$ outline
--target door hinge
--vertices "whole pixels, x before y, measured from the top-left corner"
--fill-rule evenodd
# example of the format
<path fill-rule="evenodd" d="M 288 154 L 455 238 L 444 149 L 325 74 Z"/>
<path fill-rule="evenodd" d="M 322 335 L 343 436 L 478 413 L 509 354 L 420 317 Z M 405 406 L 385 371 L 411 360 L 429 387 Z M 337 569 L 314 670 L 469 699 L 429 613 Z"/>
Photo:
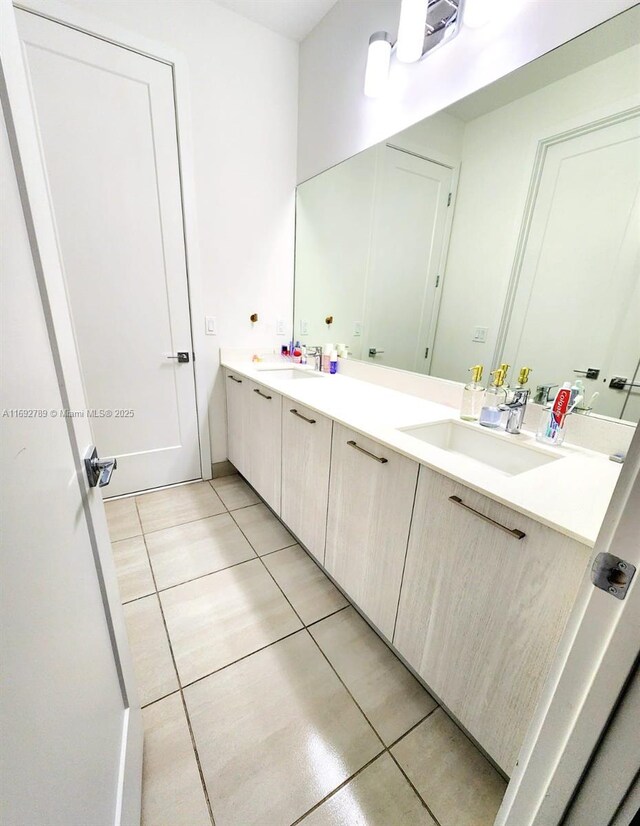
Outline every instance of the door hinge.
<path fill-rule="evenodd" d="M 440 276 L 438 274 L 436 278 L 435 288 L 438 288 L 440 280 Z"/>
<path fill-rule="evenodd" d="M 429 347 L 427 347 L 425 351 L 425 355 L 424 358 L 427 359 L 428 357 L 429 351 Z"/>
<path fill-rule="evenodd" d="M 628 588 L 636 571 L 636 566 L 610 553 L 602 552 L 597 555 L 593 563 L 591 571 L 591 578 L 594 585 L 621 600 L 625 598 Z"/>
<path fill-rule="evenodd" d="M 450 191 L 448 194 L 447 206 L 448 208 L 451 204 L 452 198 L 452 194 Z"/>

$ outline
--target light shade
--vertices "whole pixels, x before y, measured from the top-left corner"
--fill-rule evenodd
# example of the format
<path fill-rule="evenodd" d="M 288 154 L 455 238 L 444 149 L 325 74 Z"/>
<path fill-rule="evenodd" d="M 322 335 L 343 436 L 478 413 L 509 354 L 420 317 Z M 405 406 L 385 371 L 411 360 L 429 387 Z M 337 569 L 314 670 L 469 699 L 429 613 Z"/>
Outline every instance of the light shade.
<path fill-rule="evenodd" d="M 374 98 L 380 96 L 386 86 L 388 79 L 392 44 L 388 32 L 379 31 L 370 36 L 369 43 L 364 86 L 364 95 Z"/>
<path fill-rule="evenodd" d="M 397 59 L 401 62 L 406 63 L 416 62 L 422 58 L 425 35 L 425 30 L 428 7 L 428 0 L 402 0 L 396 50 Z"/>

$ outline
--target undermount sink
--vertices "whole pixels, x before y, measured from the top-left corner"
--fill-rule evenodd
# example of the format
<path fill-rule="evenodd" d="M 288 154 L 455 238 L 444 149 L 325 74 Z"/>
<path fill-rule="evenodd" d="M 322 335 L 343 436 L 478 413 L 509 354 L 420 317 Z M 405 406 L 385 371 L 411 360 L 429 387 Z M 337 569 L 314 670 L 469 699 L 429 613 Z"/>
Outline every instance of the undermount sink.
<path fill-rule="evenodd" d="M 457 421 L 451 421 L 406 428 L 401 430 L 413 437 L 453 454 L 457 454 L 498 471 L 505 476 L 512 476 L 526 472 L 562 458 L 560 455 L 553 455 L 541 449 L 509 440 L 515 437 L 501 435 L 490 430 L 483 430 L 476 426 Z"/>
<path fill-rule="evenodd" d="M 309 370 L 304 370 L 293 368 L 288 368 L 273 367 L 269 368 L 258 368 L 260 372 L 270 372 L 276 374 L 278 379 L 298 379 L 317 378 L 322 377 L 320 373 Z"/>

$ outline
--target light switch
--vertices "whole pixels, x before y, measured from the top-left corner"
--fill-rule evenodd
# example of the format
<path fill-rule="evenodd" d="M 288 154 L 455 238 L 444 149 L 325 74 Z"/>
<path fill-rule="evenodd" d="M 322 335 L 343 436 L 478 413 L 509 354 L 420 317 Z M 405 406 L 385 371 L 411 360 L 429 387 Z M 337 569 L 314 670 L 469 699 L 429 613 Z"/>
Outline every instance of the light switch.
<path fill-rule="evenodd" d="M 309 334 L 309 324 L 308 320 L 300 320 L 300 334 L 301 336 L 305 336 Z"/>
<path fill-rule="evenodd" d="M 209 317 L 205 317 L 205 331 L 206 335 L 216 335 L 217 333 L 216 326 L 217 328 L 216 322 L 216 318 L 208 316 Z"/>
<path fill-rule="evenodd" d="M 484 327 L 475 327 L 474 329 L 472 341 L 476 343 L 486 343 L 487 339 L 488 332 L 488 328 Z"/>
<path fill-rule="evenodd" d="M 276 323 L 276 334 L 279 335 L 285 335 L 285 321 L 281 319 L 278 319 Z"/>
<path fill-rule="evenodd" d="M 354 325 L 353 331 L 353 335 L 354 337 L 363 335 L 362 334 L 362 326 L 363 326 L 361 322 L 355 322 Z"/>

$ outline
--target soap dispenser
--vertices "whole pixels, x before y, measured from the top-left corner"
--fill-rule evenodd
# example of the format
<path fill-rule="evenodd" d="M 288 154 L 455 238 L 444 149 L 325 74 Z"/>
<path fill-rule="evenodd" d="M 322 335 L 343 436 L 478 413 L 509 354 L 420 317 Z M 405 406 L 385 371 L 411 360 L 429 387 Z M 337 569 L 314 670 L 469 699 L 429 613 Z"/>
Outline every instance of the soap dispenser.
<path fill-rule="evenodd" d="M 507 397 L 506 392 L 503 387 L 504 379 L 504 372 L 502 368 L 498 368 L 491 373 L 494 379 L 491 385 L 486 389 L 484 403 L 481 412 L 479 421 L 480 425 L 491 428 L 495 428 L 499 427 L 501 421 L 502 415 L 501 405 L 505 405 Z"/>
<path fill-rule="evenodd" d="M 506 400 L 508 404 L 511 400 L 511 388 L 509 384 L 508 377 L 508 372 L 510 368 L 510 365 L 506 363 L 501 363 L 499 368 L 503 373 L 503 382 L 502 387 L 506 395 Z"/>
<path fill-rule="evenodd" d="M 460 418 L 467 421 L 478 421 L 482 408 L 485 396 L 485 390 L 481 383 L 483 371 L 483 365 L 476 365 L 468 369 L 472 375 L 472 380 L 464 386 L 460 415 Z"/>

